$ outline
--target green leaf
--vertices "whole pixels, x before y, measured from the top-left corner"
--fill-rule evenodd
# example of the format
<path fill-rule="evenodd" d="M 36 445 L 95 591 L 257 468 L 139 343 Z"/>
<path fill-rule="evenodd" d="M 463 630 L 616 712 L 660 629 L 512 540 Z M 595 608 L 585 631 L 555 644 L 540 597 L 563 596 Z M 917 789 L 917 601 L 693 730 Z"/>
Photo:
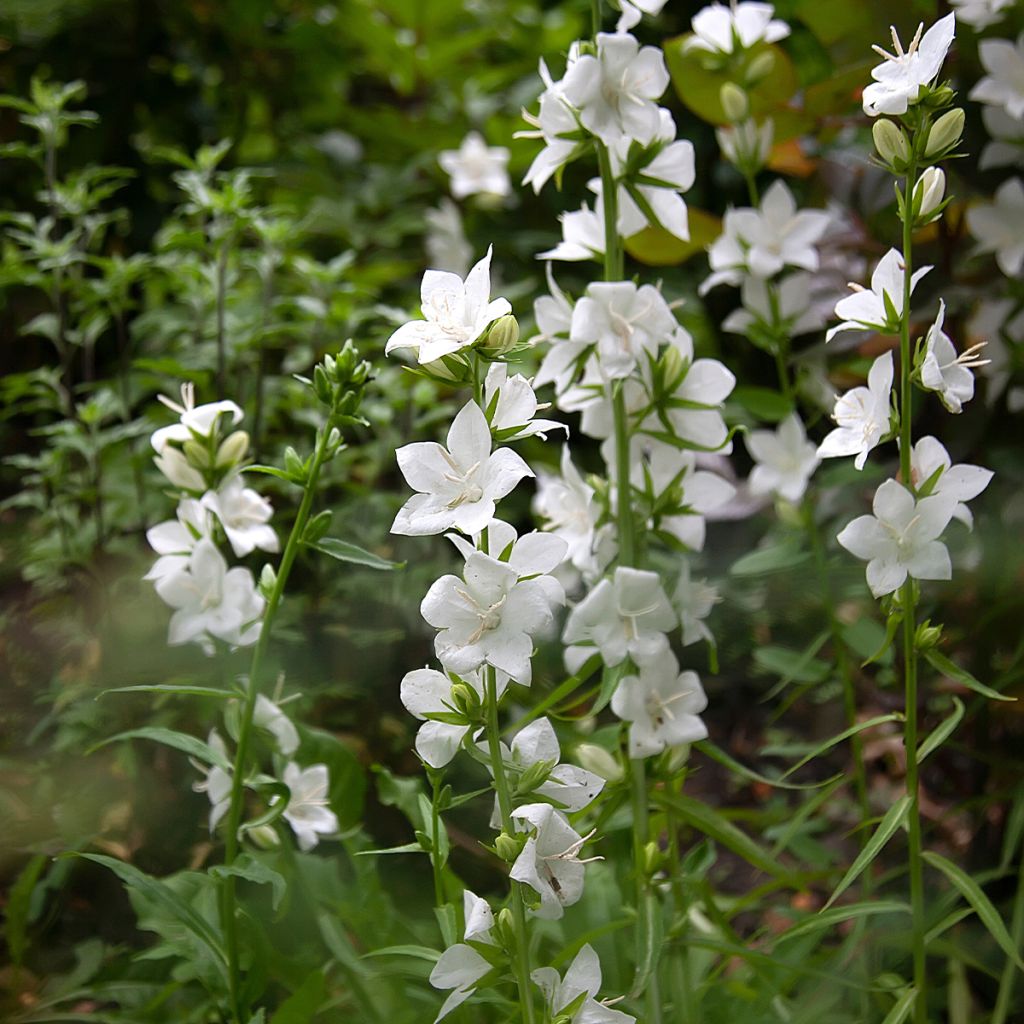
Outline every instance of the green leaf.
<path fill-rule="evenodd" d="M 736 387 L 731 394 L 730 398 L 756 417 L 767 422 L 781 422 L 793 409 L 792 401 L 772 389 L 761 387 Z"/>
<path fill-rule="evenodd" d="M 871 838 L 861 851 L 825 905 L 823 911 L 827 910 L 835 901 L 872 862 L 895 832 L 906 824 L 911 802 L 910 795 L 903 795 L 885 814 Z"/>
<path fill-rule="evenodd" d="M 270 1024 L 310 1024 L 326 999 L 326 984 L 322 970 L 315 970 L 309 973 L 302 983 L 276 1010 L 270 1020 Z"/>
<path fill-rule="evenodd" d="M 781 543 L 756 550 L 738 559 L 729 569 L 730 575 L 743 577 L 750 576 L 765 575 L 794 568 L 810 560 L 810 554 L 802 549 L 798 543 L 788 540 Z"/>
<path fill-rule="evenodd" d="M 952 699 L 954 706 L 953 711 L 946 720 L 927 737 L 918 749 L 917 760 L 920 765 L 927 757 L 942 745 L 959 724 L 965 714 L 965 708 L 962 702 L 955 695 Z"/>
<path fill-rule="evenodd" d="M 780 878 L 790 877 L 787 869 L 758 844 L 724 817 L 718 810 L 702 802 L 684 795 L 661 792 L 654 795 L 654 800 L 681 818 L 686 824 L 731 850 L 754 866 L 767 873 Z"/>
<path fill-rule="evenodd" d="M 169 914 L 205 945 L 213 954 L 221 970 L 226 966 L 226 955 L 220 943 L 220 937 L 208 922 L 194 910 L 192 906 L 168 886 L 127 863 L 105 855 L 86 853 L 75 853 L 70 855 L 94 862 L 107 868 L 119 877 L 125 885 L 137 891 Z"/>
<path fill-rule="evenodd" d="M 882 1024 L 900 1024 L 908 1018 L 916 1001 L 917 995 L 917 990 L 913 988 L 908 988 L 903 993 L 883 1020 Z"/>
<path fill-rule="evenodd" d="M 792 790 L 809 790 L 818 789 L 828 785 L 843 776 L 839 775 L 820 782 L 801 784 L 786 783 L 780 779 L 765 776 L 733 759 L 730 755 L 712 743 L 708 739 L 695 743 L 694 747 L 713 760 L 726 767 L 741 777 L 774 787 Z"/>
<path fill-rule="evenodd" d="M 649 266 L 662 266 L 679 265 L 698 254 L 702 254 L 711 243 L 721 234 L 722 223 L 719 217 L 691 206 L 687 211 L 690 239 L 679 239 L 658 225 L 648 227 L 626 239 L 624 245 L 626 252 L 636 260 Z"/>
<path fill-rule="evenodd" d="M 333 538 L 325 538 L 313 543 L 308 543 L 304 545 L 343 562 L 354 564 L 382 571 L 391 571 L 404 568 L 406 563 L 390 561 L 372 553 L 352 543 Z"/>
<path fill-rule="evenodd" d="M 890 900 L 872 900 L 830 909 L 808 917 L 780 935 L 775 942 L 780 943 L 797 937 L 832 927 L 847 920 L 858 919 L 878 914 L 893 913 L 903 913 L 910 914 L 911 909 L 907 903 Z"/>
<path fill-rule="evenodd" d="M 411 853 L 418 853 L 420 854 L 428 852 L 419 842 L 412 842 L 389 848 L 364 850 L 354 852 L 354 856 L 374 856 Z"/>
<path fill-rule="evenodd" d="M 386 956 L 401 956 L 419 959 L 435 964 L 441 956 L 440 952 L 429 947 L 414 945 L 396 945 L 378 949 L 362 954 L 363 959 Z"/>
<path fill-rule="evenodd" d="M 996 909 L 976 881 L 959 867 L 940 855 L 931 851 L 926 851 L 922 855 L 927 862 L 943 873 L 958 890 L 967 902 L 975 911 L 987 929 L 1006 955 L 1019 969 L 1024 970 L 1024 963 L 1014 942 Z"/>
<path fill-rule="evenodd" d="M 830 664 L 815 657 L 828 638 L 828 633 L 820 634 L 803 652 L 779 645 L 768 645 L 756 647 L 753 652 L 754 661 L 757 666 L 770 674 L 779 676 L 783 683 L 794 682 L 811 684 L 821 682 L 830 674 Z"/>
<path fill-rule="evenodd" d="M 992 700 L 1005 701 L 1013 701 L 1017 699 L 1003 694 L 984 685 L 971 674 L 934 649 L 928 649 L 923 652 L 926 659 L 938 672 L 957 683 Z"/>
<path fill-rule="evenodd" d="M 886 624 L 884 637 L 880 645 L 877 650 L 863 661 L 861 667 L 864 667 L 881 659 L 893 644 L 899 628 L 902 622 L 902 614 L 895 613 L 889 615 Z"/>
<path fill-rule="evenodd" d="M 647 913 L 640 915 L 640 922 L 646 924 L 646 929 L 638 937 L 641 946 L 640 959 L 636 966 L 632 988 L 634 997 L 638 998 L 646 990 L 649 980 L 656 971 L 664 945 L 664 934 L 663 917 L 655 894 L 648 890 L 643 897 L 647 902 Z"/>
<path fill-rule="evenodd" d="M 103 690 L 97 695 L 97 699 L 110 694 L 127 693 L 148 693 L 174 695 L 206 697 L 223 700 L 241 696 L 237 692 L 225 689 L 179 684 L 156 684 L 152 685 L 137 685 L 114 688 Z"/>
<path fill-rule="evenodd" d="M 884 715 L 878 716 L 852 726 L 833 736 L 817 746 L 783 773 L 782 778 L 786 778 L 823 753 L 850 737 L 867 729 L 889 722 L 902 721 L 903 717 L 900 713 L 894 712 Z"/>
<path fill-rule="evenodd" d="M 603 671 L 600 689 L 593 705 L 588 713 L 592 715 L 596 714 L 605 708 L 610 702 L 622 679 L 626 676 L 630 663 L 628 659 L 613 667 L 605 667 Z"/>
<path fill-rule="evenodd" d="M 233 770 L 230 762 L 207 743 L 192 736 L 162 727 L 141 727 L 120 733 L 90 747 L 86 752 L 88 754 L 118 741 L 138 738 L 151 740 L 172 747 L 198 759 L 204 763 L 216 766 L 227 772 Z"/>
<path fill-rule="evenodd" d="M 11 959 L 16 966 L 21 964 L 28 945 L 27 933 L 31 915 L 32 896 L 40 876 L 48 861 L 46 855 L 38 854 L 30 859 L 9 889 L 5 909 L 5 922 L 4 933 Z"/>
<path fill-rule="evenodd" d="M 209 873 L 216 878 L 222 878 L 230 876 L 238 877 L 257 884 L 269 884 L 272 888 L 272 908 L 277 911 L 287 890 L 287 882 L 283 876 L 260 861 L 247 854 L 243 854 L 231 865 L 218 865 L 209 869 Z"/>

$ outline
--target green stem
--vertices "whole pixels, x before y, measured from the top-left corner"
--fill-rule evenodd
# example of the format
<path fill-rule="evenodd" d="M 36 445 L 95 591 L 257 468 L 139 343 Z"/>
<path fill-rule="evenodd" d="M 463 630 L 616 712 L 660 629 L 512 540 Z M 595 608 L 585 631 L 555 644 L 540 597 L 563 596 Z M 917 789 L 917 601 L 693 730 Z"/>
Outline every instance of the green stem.
<path fill-rule="evenodd" d="M 901 603 L 903 618 L 905 701 L 904 739 L 907 763 L 906 784 L 911 801 L 908 826 L 908 844 L 912 921 L 913 979 L 917 995 L 914 1005 L 914 1024 L 927 1024 L 927 999 L 922 847 L 919 798 L 917 653 L 915 641 L 916 625 L 914 582 L 908 578 L 901 588 Z M 916 178 L 915 160 L 911 159 L 904 182 L 903 254 L 904 270 L 903 303 L 900 336 L 900 472 L 904 486 L 914 492 L 911 464 L 912 440 L 912 357 L 910 335 L 910 314 L 912 279 L 912 192 Z"/>
<path fill-rule="evenodd" d="M 225 398 L 226 372 L 226 277 L 228 254 L 228 243 L 226 237 L 221 243 L 216 264 L 216 293 L 215 298 L 216 320 L 217 380 L 217 392 L 220 399 Z"/>
<path fill-rule="evenodd" d="M 700 1024 L 700 1006 L 691 983 L 691 968 L 688 941 L 689 924 L 687 909 L 688 902 L 682 879 L 682 859 L 679 841 L 679 824 L 674 815 L 669 809 L 666 813 L 666 827 L 668 838 L 669 869 L 671 906 L 669 916 L 676 934 L 669 950 L 671 969 L 670 978 L 673 1002 L 673 1011 L 677 1019 L 687 1024 Z M 681 773 L 678 781 L 673 780 L 671 787 L 675 794 L 680 795 L 683 790 L 685 776 Z"/>
<path fill-rule="evenodd" d="M 601 31 L 602 24 L 601 9 L 601 0 L 591 0 L 592 31 L 592 35 L 595 36 Z"/>
<path fill-rule="evenodd" d="M 441 823 L 438 805 L 442 783 L 442 773 L 431 771 L 432 791 L 431 846 L 431 859 L 435 896 L 435 906 L 441 909 L 445 904 L 445 898 L 443 878 L 443 867 L 440 861 L 440 833 Z"/>
<path fill-rule="evenodd" d="M 1008 958 L 1003 969 L 991 1024 L 1004 1024 L 1012 1007 L 1012 1001 L 1018 967 Z M 1011 932 L 1014 948 L 1019 949 L 1024 948 L 1024 849 L 1022 849 L 1019 864 L 1018 878 L 1012 913 Z"/>
<path fill-rule="evenodd" d="M 331 428 L 328 423 L 319 431 L 313 459 L 298 512 L 282 556 L 273 588 L 268 598 L 259 635 L 252 655 L 232 774 L 232 783 L 226 829 L 224 864 L 231 867 L 239 854 L 239 834 L 244 808 L 245 771 L 248 757 L 255 709 L 260 689 L 260 677 L 273 624 L 308 521 L 322 465 L 326 459 Z M 229 986 L 235 1024 L 247 1024 L 248 1017 L 239 992 L 239 953 L 235 883 L 234 876 L 226 876 L 222 882 L 220 897 L 221 919 L 228 959 Z"/>
<path fill-rule="evenodd" d="M 496 675 L 494 668 L 487 665 L 485 687 L 485 730 L 490 762 L 494 777 L 494 783 L 503 830 L 508 835 L 514 835 L 514 827 L 511 815 L 512 809 L 512 800 L 501 752 Z M 514 941 L 513 964 L 519 996 L 521 1016 L 521 1024 L 537 1024 L 531 987 L 528 940 L 525 909 L 520 883 L 511 881 Z"/>
<path fill-rule="evenodd" d="M 605 233 L 604 278 L 606 282 L 622 280 L 624 272 L 624 257 L 617 227 L 618 206 L 617 201 L 617 186 L 608 150 L 601 142 L 595 142 L 602 186 L 602 203 Z"/>

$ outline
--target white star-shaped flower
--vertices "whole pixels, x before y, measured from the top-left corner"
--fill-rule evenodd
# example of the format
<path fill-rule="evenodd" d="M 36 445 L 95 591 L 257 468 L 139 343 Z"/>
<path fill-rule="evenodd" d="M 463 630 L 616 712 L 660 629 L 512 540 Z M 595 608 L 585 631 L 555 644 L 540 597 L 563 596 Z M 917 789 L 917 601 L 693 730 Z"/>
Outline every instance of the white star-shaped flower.
<path fill-rule="evenodd" d="M 586 575 L 596 571 L 594 548 L 596 521 L 598 514 L 594 491 L 582 478 L 572 462 L 568 445 L 562 449 L 560 476 L 539 470 L 537 489 L 533 502 L 534 513 L 541 519 L 545 530 L 565 541 L 567 545 L 566 558 L 579 573 Z"/>
<path fill-rule="evenodd" d="M 601 967 L 596 953 L 589 944 L 584 944 L 568 968 L 563 979 L 554 968 L 546 967 L 534 969 L 530 977 L 542 990 L 552 1020 L 565 1021 L 569 1024 L 635 1024 L 636 1018 L 596 1000 L 602 983 Z M 569 1007 L 573 1007 L 572 1016 L 567 1016 Z"/>
<path fill-rule="evenodd" d="M 837 537 L 838 542 L 855 556 L 868 561 L 867 581 L 874 597 L 882 597 L 898 589 L 908 577 L 923 580 L 947 580 L 951 578 L 951 565 L 947 548 L 938 539 L 950 521 L 958 501 L 951 494 L 938 494 L 916 501 L 910 491 L 894 480 L 887 480 L 877 489 L 873 502 L 873 514 L 859 517 L 846 526 Z"/>
<path fill-rule="evenodd" d="M 900 115 L 906 113 L 909 105 L 917 102 L 921 88 L 930 85 L 939 73 L 955 34 L 955 15 L 951 13 L 934 24 L 922 37 L 923 23 L 919 26 L 916 34 L 905 52 L 894 27 L 891 31 L 895 53 L 891 54 L 876 45 L 872 48 L 885 59 L 883 63 L 872 69 L 871 76 L 875 81 L 863 90 L 863 109 L 867 115 L 873 117 L 881 114 Z"/>
<path fill-rule="evenodd" d="M 504 298 L 490 300 L 490 266 L 493 248 L 488 248 L 487 254 L 470 271 L 465 280 L 454 273 L 429 269 L 424 275 L 421 286 L 421 301 L 424 320 L 410 321 L 393 333 L 386 345 L 385 353 L 389 354 L 398 349 L 412 349 L 420 364 L 430 363 L 473 345 L 493 321 L 511 312 L 511 304 Z"/>
<path fill-rule="evenodd" d="M 495 945 L 489 931 L 494 927 L 493 912 L 486 901 L 465 889 L 464 894 L 465 941 L 449 947 L 439 958 L 431 972 L 429 980 L 435 988 L 452 990 L 435 1019 L 436 1024 L 471 996 L 477 983 L 492 969 L 492 965 L 470 942 L 488 946 Z"/>
<path fill-rule="evenodd" d="M 914 487 L 919 488 L 938 474 L 937 478 L 930 489 L 930 494 L 950 496 L 957 501 L 951 516 L 964 523 L 969 528 L 973 528 L 973 516 L 966 503 L 979 495 L 987 487 L 993 476 L 992 471 L 975 465 L 963 464 L 954 465 L 944 446 L 935 437 L 927 436 L 919 439 L 913 446 L 911 458 L 911 470 Z"/>
<path fill-rule="evenodd" d="M 476 403 L 470 401 L 456 416 L 447 434 L 447 448 L 435 442 L 416 442 L 400 448 L 396 453 L 400 470 L 410 486 L 418 492 L 409 499 L 398 513 L 391 529 L 392 533 L 410 536 L 438 534 L 454 527 L 469 535 L 478 532 L 493 518 L 497 501 L 511 492 L 521 479 L 534 474 L 518 454 L 507 448 L 491 451 L 491 431 L 485 415 Z"/>
<path fill-rule="evenodd" d="M 1007 11 L 1012 8 L 1017 0 L 950 0 L 958 21 L 971 25 L 978 32 L 1001 21 Z"/>
<path fill-rule="evenodd" d="M 1011 118 L 1018 119 L 1024 117 L 1024 33 L 1020 33 L 1015 44 L 1007 39 L 984 39 L 979 44 L 979 55 L 981 62 L 988 74 L 977 83 L 968 95 L 970 99 L 1004 109 Z"/>
<path fill-rule="evenodd" d="M 714 3 L 698 12 L 692 19 L 693 36 L 686 40 L 685 47 L 722 55 L 749 48 L 760 42 L 774 43 L 790 35 L 790 28 L 785 22 L 773 18 L 774 8 L 771 4 L 745 1 L 728 6 L 718 3 Z"/>
<path fill-rule="evenodd" d="M 710 644 L 714 644 L 714 638 L 704 620 L 708 617 L 714 606 L 723 600 L 716 587 L 707 584 L 705 579 L 692 579 L 689 561 L 683 561 L 676 587 L 673 594 L 672 602 L 680 621 L 682 646 L 687 646 L 702 639 Z"/>
<path fill-rule="evenodd" d="M 150 528 L 146 534 L 147 540 L 159 557 L 144 579 L 157 580 L 174 572 L 185 571 L 192 551 L 199 540 L 210 537 L 212 527 L 209 512 L 200 501 L 186 498 L 179 502 L 175 520 L 167 521 Z"/>
<path fill-rule="evenodd" d="M 253 722 L 256 726 L 269 732 L 274 738 L 277 747 L 282 754 L 289 757 L 295 753 L 299 746 L 299 736 L 295 725 L 279 706 L 261 693 L 257 698 L 254 711 Z"/>
<path fill-rule="evenodd" d="M 945 308 L 944 301 L 940 299 L 939 311 L 935 322 L 930 326 L 925 339 L 925 351 L 920 371 L 922 386 L 928 390 L 935 391 L 948 411 L 952 413 L 961 413 L 963 404 L 973 399 L 975 383 L 971 368 L 983 365 L 988 361 L 979 358 L 979 353 L 985 342 L 980 343 L 958 355 L 952 341 L 942 330 Z"/>
<path fill-rule="evenodd" d="M 236 557 L 243 557 L 258 549 L 273 553 L 279 550 L 278 537 L 269 522 L 273 514 L 273 509 L 269 502 L 253 489 L 244 486 L 240 474 L 228 478 L 217 491 L 209 491 L 203 496 L 202 503 L 220 522 Z"/>
<path fill-rule="evenodd" d="M 283 781 L 290 791 L 289 801 L 282 815 L 295 832 L 301 851 L 308 852 L 318 844 L 320 835 L 329 836 L 336 834 L 340 827 L 337 817 L 329 806 L 329 778 L 327 765 L 317 764 L 302 769 L 292 761 L 285 766 Z"/>
<path fill-rule="evenodd" d="M 495 437 L 504 441 L 518 440 L 535 435 L 545 439 L 548 431 L 559 430 L 568 435 L 568 428 L 565 424 L 552 420 L 535 418 L 537 412 L 549 406 L 539 404 L 531 382 L 519 374 L 509 377 L 507 363 L 494 363 L 488 371 L 484 383 L 484 406 L 490 417 L 490 429 Z"/>
<path fill-rule="evenodd" d="M 659 753 L 666 748 L 694 742 L 708 737 L 707 730 L 699 715 L 707 707 L 707 700 L 696 673 L 690 670 L 680 673 L 678 662 L 670 649 L 666 648 L 652 660 L 640 666 L 637 674 L 627 676 L 621 680 L 611 699 L 611 709 L 621 720 L 629 722 L 629 752 L 631 758 L 645 758 Z"/>
<path fill-rule="evenodd" d="M 229 415 L 235 425 L 244 417 L 241 409 L 234 401 L 226 400 L 195 406 L 195 389 L 193 383 L 186 383 L 181 386 L 182 400 L 180 404 L 162 395 L 157 396 L 162 403 L 180 416 L 179 423 L 156 430 L 151 438 L 152 446 L 159 456 L 165 455 L 169 442 L 183 443 L 194 438 L 208 439 L 217 425 L 221 415 Z"/>
<path fill-rule="evenodd" d="M 808 440 L 804 426 L 798 414 L 794 411 L 783 420 L 775 431 L 752 431 L 744 436 L 745 444 L 755 463 L 749 479 L 750 492 L 754 495 L 775 494 L 792 503 L 798 503 L 804 495 L 809 481 L 820 461 L 816 445 Z"/>
<path fill-rule="evenodd" d="M 1024 181 L 1016 177 L 1006 181 L 996 190 L 993 203 L 973 205 L 967 211 L 967 223 L 972 234 L 977 240 L 976 252 L 992 252 L 1000 269 L 1007 277 L 1016 278 L 1024 266 Z"/>
<path fill-rule="evenodd" d="M 451 179 L 450 186 L 453 197 L 459 199 L 478 194 L 505 197 L 511 194 L 511 184 L 507 170 L 510 154 L 506 147 L 489 147 L 479 132 L 471 131 L 466 136 L 457 150 L 446 150 L 439 153 L 438 162 Z"/>
<path fill-rule="evenodd" d="M 193 765 L 203 771 L 205 778 L 192 784 L 193 792 L 205 792 L 211 805 L 209 816 L 209 829 L 211 836 L 228 810 L 231 802 L 232 778 L 231 773 L 218 765 L 203 766 L 193 760 Z M 226 762 L 230 764 L 226 745 L 217 731 L 213 728 L 208 735 L 207 745 L 217 753 Z"/>
<path fill-rule="evenodd" d="M 855 468 L 862 469 L 869 453 L 890 430 L 891 392 L 894 372 L 892 351 L 876 358 L 869 372 L 867 386 L 852 389 L 837 399 L 832 416 L 838 426 L 830 432 L 818 447 L 817 454 L 822 458 L 855 455 Z"/>

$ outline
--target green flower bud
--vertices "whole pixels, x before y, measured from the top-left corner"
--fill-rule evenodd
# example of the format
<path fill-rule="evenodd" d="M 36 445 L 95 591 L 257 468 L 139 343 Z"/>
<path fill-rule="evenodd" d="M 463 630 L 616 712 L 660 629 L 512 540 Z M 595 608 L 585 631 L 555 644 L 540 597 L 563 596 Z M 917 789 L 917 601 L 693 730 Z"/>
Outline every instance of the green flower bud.
<path fill-rule="evenodd" d="M 182 448 L 184 454 L 189 463 L 194 466 L 205 469 L 210 467 L 210 454 L 206 447 L 193 439 L 189 439 L 183 443 Z"/>
<path fill-rule="evenodd" d="M 520 777 L 516 789 L 518 794 L 526 794 L 535 792 L 548 778 L 553 765 L 550 761 L 538 761 L 528 766 Z"/>
<path fill-rule="evenodd" d="M 955 108 L 942 115 L 930 128 L 924 152 L 926 158 L 933 158 L 950 150 L 959 142 L 964 128 L 965 114 L 963 108 Z"/>
<path fill-rule="evenodd" d="M 752 84 L 756 83 L 770 75 L 774 69 L 776 60 L 774 53 L 770 50 L 764 50 L 750 63 L 747 69 L 746 76 L 748 83 Z"/>
<path fill-rule="evenodd" d="M 877 152 L 882 160 L 896 172 L 904 171 L 911 156 L 909 143 L 903 131 L 892 121 L 886 118 L 880 118 L 873 123 L 872 133 Z"/>
<path fill-rule="evenodd" d="M 495 841 L 494 847 L 497 854 L 502 860 L 511 863 L 518 857 L 522 847 L 521 842 L 516 838 L 503 831 Z"/>
<path fill-rule="evenodd" d="M 666 757 L 666 770 L 671 774 L 675 774 L 682 770 L 688 762 L 690 751 L 690 744 L 681 744 L 681 745 L 669 748 Z"/>
<path fill-rule="evenodd" d="M 603 748 L 594 744 L 585 743 L 578 745 L 575 749 L 575 757 L 581 767 L 610 782 L 620 781 L 624 776 L 624 771 L 621 765 L 612 754 Z"/>
<path fill-rule="evenodd" d="M 494 322 L 483 337 L 482 350 L 489 356 L 498 357 L 512 350 L 517 345 L 520 335 L 519 325 L 513 314 L 506 314 Z"/>
<path fill-rule="evenodd" d="M 932 626 L 928 620 L 926 620 L 917 626 L 915 637 L 915 646 L 918 651 L 924 651 L 936 647 L 941 639 L 942 633 L 942 626 Z"/>
<path fill-rule="evenodd" d="M 919 224 L 926 224 L 934 219 L 943 202 L 945 190 L 945 176 L 942 170 L 937 167 L 930 167 L 923 172 L 915 185 L 912 197 L 912 210 L 913 220 Z"/>
<path fill-rule="evenodd" d="M 749 111 L 749 100 L 745 91 L 739 86 L 732 82 L 726 82 L 720 89 L 719 99 L 726 116 L 730 122 L 735 123 L 744 119 Z"/>
<path fill-rule="evenodd" d="M 662 854 L 656 842 L 651 841 L 645 845 L 643 853 L 643 861 L 645 874 L 652 877 L 659 869 L 662 861 Z"/>
<path fill-rule="evenodd" d="M 464 682 L 459 682 L 452 685 L 452 703 L 454 707 L 472 721 L 478 717 L 481 706 L 480 696 L 472 686 Z"/>
<path fill-rule="evenodd" d="M 248 451 L 250 439 L 246 431 L 239 430 L 232 433 L 221 444 L 218 449 L 215 460 L 215 465 L 217 469 L 234 466 L 244 458 Z"/>
<path fill-rule="evenodd" d="M 261 571 L 258 584 L 260 593 L 268 600 L 276 585 L 276 571 L 273 566 L 268 563 L 266 563 Z"/>
<path fill-rule="evenodd" d="M 265 850 L 272 850 L 280 847 L 280 838 L 276 830 L 270 824 L 263 824 L 247 830 L 247 834 L 251 841 L 259 848 Z"/>

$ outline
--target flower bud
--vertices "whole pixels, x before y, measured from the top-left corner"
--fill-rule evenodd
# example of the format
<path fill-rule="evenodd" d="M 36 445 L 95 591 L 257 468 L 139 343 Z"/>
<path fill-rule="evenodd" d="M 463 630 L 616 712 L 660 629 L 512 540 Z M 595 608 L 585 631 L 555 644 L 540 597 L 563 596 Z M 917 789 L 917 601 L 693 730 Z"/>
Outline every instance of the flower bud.
<path fill-rule="evenodd" d="M 671 774 L 675 774 L 682 770 L 689 760 L 690 748 L 690 744 L 686 743 L 676 746 L 670 747 L 667 752 L 666 765 L 666 770 Z"/>
<path fill-rule="evenodd" d="M 910 149 L 908 141 L 902 130 L 892 121 L 886 118 L 880 118 L 873 123 L 872 133 L 877 152 L 883 161 L 897 171 L 904 170 L 910 158 Z"/>
<path fill-rule="evenodd" d="M 930 167 L 921 174 L 914 188 L 912 200 L 912 208 L 914 220 L 926 223 L 931 220 L 943 201 L 945 189 L 945 176 L 943 171 L 936 167 Z"/>
<path fill-rule="evenodd" d="M 576 759 L 583 768 L 610 782 L 620 781 L 625 775 L 622 767 L 613 755 L 603 748 L 594 744 L 585 743 L 578 745 L 575 749 Z"/>
<path fill-rule="evenodd" d="M 472 721 L 478 717 L 481 705 L 479 694 L 472 686 L 465 682 L 456 682 L 452 688 L 452 704 L 455 709 Z"/>
<path fill-rule="evenodd" d="M 154 463 L 163 475 L 174 485 L 187 491 L 204 491 L 206 487 L 205 481 L 201 473 L 189 464 L 181 452 L 174 448 L 167 446 L 162 453 L 154 459 Z"/>
<path fill-rule="evenodd" d="M 932 626 L 928 620 L 926 620 L 917 626 L 915 637 L 915 648 L 919 651 L 923 651 L 931 649 L 937 646 L 942 636 L 942 625 Z"/>
<path fill-rule="evenodd" d="M 185 457 L 190 464 L 198 468 L 210 468 L 210 454 L 207 448 L 193 439 L 189 439 L 183 443 L 182 448 Z"/>
<path fill-rule="evenodd" d="M 503 860 L 507 862 L 512 862 L 518 857 L 522 847 L 520 841 L 507 833 L 503 832 L 495 839 L 494 847 L 498 856 Z"/>
<path fill-rule="evenodd" d="M 746 92 L 733 82 L 726 82 L 720 89 L 719 99 L 728 120 L 733 123 L 739 122 L 747 116 L 749 109 L 749 101 Z"/>
<path fill-rule="evenodd" d="M 511 949 L 515 947 L 515 941 L 516 933 L 513 914 L 510 908 L 506 907 L 500 910 L 496 916 L 496 929 L 500 938 L 500 944 L 507 949 Z"/>
<path fill-rule="evenodd" d="M 216 469 L 234 466 L 244 458 L 248 450 L 250 439 L 247 432 L 240 430 L 232 433 L 221 444 L 218 449 L 215 460 Z"/>
<path fill-rule="evenodd" d="M 247 830 L 247 835 L 258 848 L 265 850 L 272 850 L 280 847 L 280 838 L 276 830 L 269 823 L 251 828 Z"/>
<path fill-rule="evenodd" d="M 776 60 L 774 53 L 770 50 L 763 50 L 748 66 L 746 74 L 747 81 L 751 84 L 756 83 L 768 76 L 774 69 Z"/>
<path fill-rule="evenodd" d="M 517 794 L 526 794 L 534 792 L 547 780 L 553 766 L 552 762 L 542 760 L 529 765 L 521 775 L 516 788 Z"/>
<path fill-rule="evenodd" d="M 260 592 L 265 599 L 269 599 L 276 585 L 277 578 L 276 571 L 272 565 L 267 562 L 261 571 L 258 585 Z"/>
<path fill-rule="evenodd" d="M 662 859 L 661 851 L 656 842 L 652 841 L 646 844 L 643 851 L 643 860 L 645 875 L 652 876 L 659 870 Z"/>
<path fill-rule="evenodd" d="M 493 357 L 500 356 L 512 350 L 517 345 L 520 335 L 519 325 L 513 314 L 506 314 L 494 322 L 483 338 L 482 348 L 485 353 Z"/>
<path fill-rule="evenodd" d="M 924 152 L 925 158 L 933 158 L 950 150 L 959 142 L 964 127 L 965 113 L 962 108 L 955 108 L 942 115 L 930 128 Z"/>

